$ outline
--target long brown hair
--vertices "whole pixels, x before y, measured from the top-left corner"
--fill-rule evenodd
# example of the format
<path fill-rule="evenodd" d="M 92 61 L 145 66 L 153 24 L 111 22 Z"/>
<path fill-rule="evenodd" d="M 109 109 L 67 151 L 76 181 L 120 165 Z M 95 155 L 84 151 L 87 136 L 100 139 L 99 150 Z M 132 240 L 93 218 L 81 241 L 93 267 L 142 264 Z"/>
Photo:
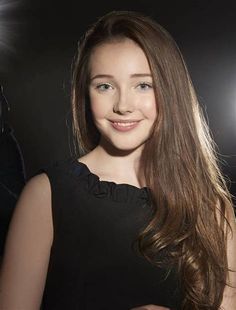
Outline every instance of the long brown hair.
<path fill-rule="evenodd" d="M 165 251 L 166 262 L 170 264 L 177 264 L 179 271 L 184 293 L 184 298 L 182 309 L 218 309 L 222 301 L 223 291 L 227 281 L 227 274 L 228 270 L 226 248 L 226 236 L 225 227 L 230 228 L 226 219 L 226 211 L 228 207 L 232 208 L 232 199 L 225 180 L 220 170 L 216 147 L 195 94 L 193 86 L 183 58 L 175 42 L 166 30 L 150 18 L 136 12 L 116 11 L 107 14 L 97 21 L 80 40 L 78 54 L 74 64 L 72 94 L 73 129 L 81 154 L 87 153 L 97 146 L 99 142 L 99 133 L 93 123 L 89 103 L 88 90 L 89 68 L 89 61 L 92 50 L 100 44 L 126 38 L 131 39 L 141 47 L 146 55 L 151 69 L 158 111 L 158 115 L 152 135 L 145 145 L 141 159 L 141 164 L 147 185 L 150 189 L 153 206 L 153 216 L 147 227 L 140 234 L 138 240 L 139 250 L 148 260 L 157 265 L 164 262 L 158 260 L 158 253 Z"/>

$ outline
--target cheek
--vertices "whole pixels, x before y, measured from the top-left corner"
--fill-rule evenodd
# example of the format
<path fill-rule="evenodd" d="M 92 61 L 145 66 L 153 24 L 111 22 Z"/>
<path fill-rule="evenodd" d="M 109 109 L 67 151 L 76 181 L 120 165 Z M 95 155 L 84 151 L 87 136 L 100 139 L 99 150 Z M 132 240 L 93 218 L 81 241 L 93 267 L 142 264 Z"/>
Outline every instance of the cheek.
<path fill-rule="evenodd" d="M 106 115 L 107 111 L 107 106 L 105 101 L 100 98 L 96 97 L 98 96 L 92 96 L 91 94 L 90 99 L 90 105 L 92 114 L 94 118 L 94 119 L 98 119 L 104 117 Z"/>
<path fill-rule="evenodd" d="M 96 104 L 97 105 L 91 105 L 91 110 L 94 120 L 98 120 L 103 119 L 108 115 L 107 109 Z"/>
<path fill-rule="evenodd" d="M 155 98 L 152 95 L 151 97 L 146 99 L 141 102 L 140 103 L 142 107 L 143 114 L 149 119 L 154 121 L 156 119 L 157 115 L 157 106 Z"/>

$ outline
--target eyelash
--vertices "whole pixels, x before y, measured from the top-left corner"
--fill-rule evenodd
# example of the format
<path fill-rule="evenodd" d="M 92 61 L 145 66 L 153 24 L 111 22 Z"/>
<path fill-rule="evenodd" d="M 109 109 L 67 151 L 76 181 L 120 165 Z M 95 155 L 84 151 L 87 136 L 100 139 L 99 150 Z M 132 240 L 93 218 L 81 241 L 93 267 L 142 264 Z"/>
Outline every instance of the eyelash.
<path fill-rule="evenodd" d="M 96 87 L 96 89 L 103 91 L 108 90 L 108 88 L 104 89 L 101 89 L 101 86 L 108 86 L 112 87 L 112 85 L 108 83 L 100 83 L 102 84 L 98 84 Z M 138 84 L 137 87 L 143 85 L 148 86 L 148 89 L 152 88 L 152 84 L 146 82 L 142 82 Z M 144 88 L 141 89 L 144 90 Z"/>
<path fill-rule="evenodd" d="M 142 82 L 138 84 L 138 86 L 143 85 L 148 86 L 148 88 L 152 88 L 152 84 L 146 82 Z"/>
<path fill-rule="evenodd" d="M 108 83 L 100 83 L 102 84 L 98 84 L 96 87 L 96 89 L 103 91 L 107 90 L 109 89 L 105 89 L 103 90 L 99 87 L 104 86 L 108 86 L 112 87 L 112 85 Z"/>

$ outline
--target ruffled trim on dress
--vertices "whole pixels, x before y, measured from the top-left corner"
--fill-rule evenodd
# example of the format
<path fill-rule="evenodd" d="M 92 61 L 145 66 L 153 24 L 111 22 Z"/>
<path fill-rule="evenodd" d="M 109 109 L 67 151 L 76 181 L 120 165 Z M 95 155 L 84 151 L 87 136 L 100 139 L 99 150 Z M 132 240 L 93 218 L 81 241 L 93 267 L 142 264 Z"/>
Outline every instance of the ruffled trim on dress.
<path fill-rule="evenodd" d="M 71 169 L 70 171 L 72 174 L 80 179 L 80 184 L 81 182 L 88 192 L 92 194 L 98 198 L 108 198 L 116 202 L 130 202 L 136 200 L 140 200 L 150 203 L 150 193 L 149 188 L 145 187 L 139 188 L 130 184 L 118 184 L 114 182 L 110 181 L 101 181 L 97 175 L 91 172 L 86 164 L 80 162 L 76 159 L 71 159 Z"/>

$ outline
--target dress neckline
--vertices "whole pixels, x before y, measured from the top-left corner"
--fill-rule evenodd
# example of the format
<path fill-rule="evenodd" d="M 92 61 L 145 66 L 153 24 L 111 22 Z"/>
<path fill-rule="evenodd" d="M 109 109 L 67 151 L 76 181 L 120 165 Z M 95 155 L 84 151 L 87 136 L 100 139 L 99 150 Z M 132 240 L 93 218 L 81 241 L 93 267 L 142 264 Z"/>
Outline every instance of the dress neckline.
<path fill-rule="evenodd" d="M 72 162 L 74 166 L 77 171 L 77 175 L 81 178 L 83 178 L 87 181 L 85 183 L 89 192 L 93 193 L 96 197 L 109 197 L 117 201 L 130 201 L 134 199 L 138 199 L 145 200 L 150 202 L 150 197 L 149 188 L 145 186 L 140 188 L 134 185 L 126 183 L 117 183 L 112 181 L 100 180 L 99 176 L 92 172 L 86 164 L 81 162 L 77 158 L 73 158 Z"/>
<path fill-rule="evenodd" d="M 85 168 L 88 172 L 89 173 L 97 178 L 98 178 L 99 182 L 103 182 L 115 184 L 117 186 L 126 186 L 135 188 L 135 190 L 139 190 L 141 191 L 145 190 L 145 191 L 149 188 L 146 186 L 142 187 L 138 187 L 134 185 L 127 183 L 118 183 L 114 181 L 102 180 L 100 178 L 97 174 L 93 173 L 87 165 L 88 164 L 86 164 L 82 162 L 77 159 L 74 160 L 77 161 L 78 165 L 80 165 L 84 166 L 84 170 Z"/>

